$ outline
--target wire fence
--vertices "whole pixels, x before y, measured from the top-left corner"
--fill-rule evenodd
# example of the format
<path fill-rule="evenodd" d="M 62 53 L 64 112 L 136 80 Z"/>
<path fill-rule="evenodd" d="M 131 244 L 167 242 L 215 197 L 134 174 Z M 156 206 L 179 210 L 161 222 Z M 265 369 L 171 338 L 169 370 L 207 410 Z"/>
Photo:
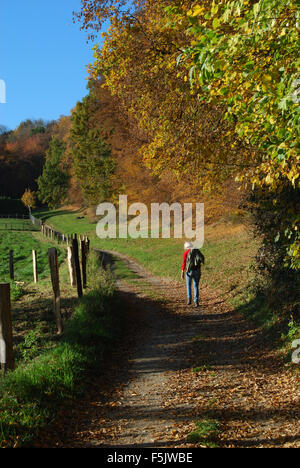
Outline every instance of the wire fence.
<path fill-rule="evenodd" d="M 0 231 L 32 231 L 38 231 L 38 229 L 33 226 L 29 223 L 19 223 L 17 224 L 13 222 L 9 222 L 7 223 L 0 223 Z"/>
<path fill-rule="evenodd" d="M 20 213 L 12 214 L 1 214 L 0 212 L 0 219 L 21 219 L 25 220 L 26 219 L 30 219 L 30 215 L 24 214 L 18 214 Z"/>
<path fill-rule="evenodd" d="M 16 218 L 9 217 L 5 218 L 0 218 L 0 231 L 37 231 L 41 229 L 37 226 L 32 224 L 29 218 Z"/>

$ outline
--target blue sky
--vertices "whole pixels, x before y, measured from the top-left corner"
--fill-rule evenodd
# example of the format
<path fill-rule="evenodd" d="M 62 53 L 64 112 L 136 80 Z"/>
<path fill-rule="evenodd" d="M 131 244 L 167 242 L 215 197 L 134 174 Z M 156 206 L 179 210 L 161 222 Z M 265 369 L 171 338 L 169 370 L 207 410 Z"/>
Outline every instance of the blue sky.
<path fill-rule="evenodd" d="M 0 79 L 5 81 L 6 87 L 6 104 L 0 103 L 0 123 L 14 130 L 22 120 L 41 118 L 47 120 L 57 119 L 61 115 L 68 115 L 70 111 L 87 93 L 86 87 L 87 81 L 86 65 L 93 60 L 92 43 L 86 44 L 87 37 L 86 33 L 80 30 L 80 24 L 73 24 L 71 12 L 80 10 L 80 0 L 6 0 L 1 4 L 0 21 Z"/>

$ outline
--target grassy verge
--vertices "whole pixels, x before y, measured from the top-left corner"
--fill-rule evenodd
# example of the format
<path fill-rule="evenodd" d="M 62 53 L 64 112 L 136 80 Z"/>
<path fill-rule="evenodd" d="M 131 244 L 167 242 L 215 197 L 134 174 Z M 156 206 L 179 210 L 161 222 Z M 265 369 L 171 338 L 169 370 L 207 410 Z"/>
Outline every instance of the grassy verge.
<path fill-rule="evenodd" d="M 34 359 L 28 362 L 23 362 L 12 372 L 1 378 L 0 383 L 0 447 L 20 447 L 29 446 L 39 429 L 55 416 L 57 403 L 65 399 L 75 397 L 83 390 L 86 375 L 93 368 L 103 362 L 107 354 L 114 345 L 122 330 L 122 307 L 116 307 L 117 298 L 114 293 L 114 283 L 111 275 L 103 271 L 101 275 L 92 269 L 99 268 L 96 259 L 92 258 L 89 268 L 94 272 L 92 288 L 80 301 L 67 325 L 63 336 L 53 348 L 40 354 Z"/>
<path fill-rule="evenodd" d="M 49 277 L 45 277 L 36 284 L 30 283 L 22 285 L 22 295 L 12 303 L 12 316 L 15 360 L 18 364 L 25 361 L 27 362 L 35 358 L 45 351 L 54 348 L 57 344 L 58 337 L 53 312 L 53 293 L 51 281 Z M 59 267 L 61 298 L 61 311 L 64 323 L 68 322 L 78 302 L 77 293 L 76 289 L 70 286 L 68 266 L 66 260 Z"/>

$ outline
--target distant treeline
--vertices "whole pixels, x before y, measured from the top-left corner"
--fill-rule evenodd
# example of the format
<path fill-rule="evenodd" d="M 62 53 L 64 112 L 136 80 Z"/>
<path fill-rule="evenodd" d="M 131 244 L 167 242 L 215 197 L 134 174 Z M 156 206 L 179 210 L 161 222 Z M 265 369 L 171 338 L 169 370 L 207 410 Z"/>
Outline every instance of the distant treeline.
<path fill-rule="evenodd" d="M 6 197 L 0 197 L 0 216 L 3 215 L 14 215 L 16 214 L 21 215 L 25 215 L 29 214 L 27 209 L 19 199 L 13 199 Z"/>
<path fill-rule="evenodd" d="M 37 184 L 36 180 L 42 172 L 45 159 L 45 154 L 52 136 L 53 122 L 45 122 L 41 120 L 27 120 L 19 125 L 14 131 L 9 131 L 2 126 L 0 134 L 0 196 L 4 196 L 14 198 L 20 198 L 26 189 L 37 190 Z"/>

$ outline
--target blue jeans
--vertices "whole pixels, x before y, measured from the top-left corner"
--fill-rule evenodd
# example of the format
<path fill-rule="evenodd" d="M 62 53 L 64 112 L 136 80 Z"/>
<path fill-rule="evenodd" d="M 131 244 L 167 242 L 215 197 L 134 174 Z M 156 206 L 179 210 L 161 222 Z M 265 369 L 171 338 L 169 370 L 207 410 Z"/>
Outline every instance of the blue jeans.
<path fill-rule="evenodd" d="M 199 301 L 199 285 L 201 274 L 200 270 L 195 270 L 190 272 L 186 274 L 187 294 L 188 300 L 192 302 L 192 283 L 193 281 L 194 291 L 194 301 L 195 303 Z"/>

